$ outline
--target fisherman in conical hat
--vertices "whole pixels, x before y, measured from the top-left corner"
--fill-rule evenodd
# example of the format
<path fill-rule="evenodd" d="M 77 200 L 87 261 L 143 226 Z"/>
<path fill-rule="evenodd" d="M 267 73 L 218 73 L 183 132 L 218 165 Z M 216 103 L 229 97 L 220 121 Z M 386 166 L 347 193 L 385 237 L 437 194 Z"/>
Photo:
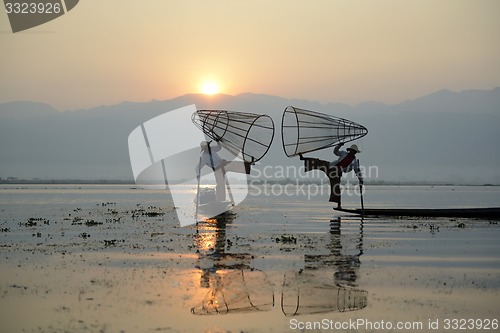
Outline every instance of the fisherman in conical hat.
<path fill-rule="evenodd" d="M 363 177 L 356 154 L 361 152 L 355 143 L 345 150 L 340 150 L 344 143 L 341 143 L 334 147 L 333 153 L 339 158 L 336 161 L 330 162 L 314 158 L 305 158 L 299 153 L 300 160 L 304 160 L 305 171 L 310 171 L 316 169 L 325 172 L 329 179 L 331 188 L 329 201 L 337 203 L 336 209 L 341 209 L 341 192 L 340 183 L 343 173 L 347 173 L 354 170 L 358 178 L 360 184 L 363 184 Z"/>

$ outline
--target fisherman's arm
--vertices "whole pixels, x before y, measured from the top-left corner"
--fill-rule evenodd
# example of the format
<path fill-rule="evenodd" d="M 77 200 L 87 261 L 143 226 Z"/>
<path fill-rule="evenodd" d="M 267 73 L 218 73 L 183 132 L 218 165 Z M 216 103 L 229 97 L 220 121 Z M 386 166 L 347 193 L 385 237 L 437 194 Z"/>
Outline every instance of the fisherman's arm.
<path fill-rule="evenodd" d="M 335 146 L 333 153 L 337 156 L 340 156 L 340 149 L 343 145 L 345 143 L 339 143 L 339 144 Z"/>
<path fill-rule="evenodd" d="M 217 152 L 221 150 L 222 146 L 220 144 L 220 140 L 216 140 L 216 144 L 212 149 L 213 152 Z"/>

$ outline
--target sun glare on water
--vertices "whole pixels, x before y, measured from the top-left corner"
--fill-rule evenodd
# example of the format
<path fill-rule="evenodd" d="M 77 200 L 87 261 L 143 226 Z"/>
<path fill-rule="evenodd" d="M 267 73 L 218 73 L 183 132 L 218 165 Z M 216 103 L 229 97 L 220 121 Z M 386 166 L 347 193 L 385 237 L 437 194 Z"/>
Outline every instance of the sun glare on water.
<path fill-rule="evenodd" d="M 207 95 L 211 95 L 219 93 L 219 88 L 217 84 L 213 82 L 207 82 L 203 84 L 201 88 L 202 93 Z"/>

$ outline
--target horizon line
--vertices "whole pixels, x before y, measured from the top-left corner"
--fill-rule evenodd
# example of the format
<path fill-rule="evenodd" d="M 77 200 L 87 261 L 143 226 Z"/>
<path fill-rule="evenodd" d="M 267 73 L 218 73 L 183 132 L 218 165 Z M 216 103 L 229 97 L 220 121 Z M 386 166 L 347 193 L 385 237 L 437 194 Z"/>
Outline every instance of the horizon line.
<path fill-rule="evenodd" d="M 7 104 L 20 103 L 29 103 L 45 105 L 49 106 L 53 109 L 61 113 L 67 112 L 82 111 L 103 107 L 111 107 L 129 103 L 130 104 L 142 104 L 156 102 L 168 102 L 177 99 L 191 96 L 202 97 L 208 99 L 213 99 L 219 97 L 236 97 L 244 95 L 256 95 L 273 97 L 291 101 L 294 100 L 304 101 L 310 103 L 317 103 L 323 106 L 330 105 L 328 104 L 345 105 L 354 108 L 367 103 L 376 103 L 386 105 L 398 105 L 406 102 L 413 101 L 439 93 L 449 93 L 456 94 L 473 91 L 480 92 L 493 92 L 500 89 L 500 86 L 496 86 L 490 89 L 478 89 L 472 88 L 460 90 L 452 90 L 447 88 L 439 89 L 427 94 L 422 95 L 413 99 L 409 98 L 399 101 L 401 102 L 390 103 L 374 100 L 368 100 L 357 103 L 347 103 L 339 101 L 322 102 L 298 97 L 291 98 L 267 93 L 249 92 L 243 92 L 233 95 L 222 92 L 210 95 L 202 93 L 189 92 L 178 96 L 164 99 L 154 99 L 138 101 L 128 100 L 107 104 L 101 104 L 89 107 L 84 107 L 61 110 L 49 103 L 32 100 L 15 100 L 0 102 L 0 106 Z"/>

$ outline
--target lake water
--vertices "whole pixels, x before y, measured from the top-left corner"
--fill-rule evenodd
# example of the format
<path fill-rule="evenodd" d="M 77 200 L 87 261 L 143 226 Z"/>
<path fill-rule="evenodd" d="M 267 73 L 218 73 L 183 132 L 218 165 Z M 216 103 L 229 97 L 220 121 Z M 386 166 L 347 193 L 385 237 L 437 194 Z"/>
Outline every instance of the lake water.
<path fill-rule="evenodd" d="M 421 322 L 425 326 L 417 331 L 445 332 L 444 320 L 466 318 L 498 320 L 498 298 L 500 291 L 500 230 L 497 221 L 475 219 L 425 218 L 377 218 L 363 219 L 334 211 L 328 201 L 328 187 L 304 187 L 253 186 L 246 199 L 224 218 L 206 221 L 196 226 L 180 227 L 169 192 L 161 190 L 147 190 L 128 185 L 2 185 L 0 192 L 0 332 L 132 332 L 156 331 L 177 332 L 290 332 L 343 331 L 330 327 L 308 327 L 307 323 L 328 319 L 340 323 L 350 320 Z M 500 207 L 500 188 L 491 186 L 366 186 L 365 207 L 419 208 Z M 360 199 L 353 188 L 343 196 L 344 208 L 358 208 Z M 350 331 L 373 332 L 373 328 L 362 326 Z M 436 320 L 440 321 L 438 330 L 428 328 Z M 382 331 L 403 332 L 394 327 Z M 475 325 L 466 332 L 479 331 Z"/>

